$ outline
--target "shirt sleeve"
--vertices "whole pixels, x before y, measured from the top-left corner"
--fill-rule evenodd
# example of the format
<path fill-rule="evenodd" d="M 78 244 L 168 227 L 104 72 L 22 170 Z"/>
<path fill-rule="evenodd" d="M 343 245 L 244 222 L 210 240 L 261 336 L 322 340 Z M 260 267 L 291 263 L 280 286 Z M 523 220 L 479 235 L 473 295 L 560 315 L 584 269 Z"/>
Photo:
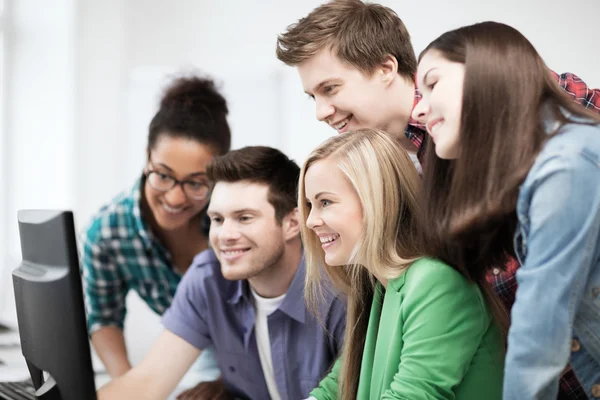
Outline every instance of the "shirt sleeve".
<path fill-rule="evenodd" d="M 584 295 L 587 280 L 593 265 L 600 233 L 600 170 L 596 160 L 587 159 L 584 154 L 569 154 L 563 150 L 534 165 L 522 187 L 519 199 L 519 216 L 528 222 L 528 231 L 522 240 L 526 247 L 525 259 L 517 274 L 518 289 L 515 303 L 512 309 L 504 383 L 504 399 L 523 399 L 556 398 L 560 374 L 569 360 L 574 317 Z"/>
<path fill-rule="evenodd" d="M 207 300 L 205 297 L 204 282 L 210 266 L 199 267 L 192 265 L 182 279 L 178 287 L 173 301 L 170 307 L 164 314 L 162 321 L 165 328 L 183 339 L 196 348 L 202 350 L 212 345 L 212 340 L 210 334 L 207 318 Z"/>
<path fill-rule="evenodd" d="M 341 358 L 338 358 L 334 365 L 332 369 L 329 373 L 310 394 L 311 397 L 320 400 L 334 400 L 338 398 L 338 383 L 339 371 L 341 367 Z"/>
<path fill-rule="evenodd" d="M 81 243 L 80 255 L 83 278 L 83 286 L 88 322 L 88 330 L 90 334 L 105 326 L 116 326 L 123 329 L 126 312 L 126 306 L 125 299 L 129 289 L 126 281 L 122 276 L 118 267 L 115 262 L 115 258 L 105 242 L 100 236 L 100 228 L 96 222 L 85 233 Z"/>
<path fill-rule="evenodd" d="M 397 371 L 389 388 L 382 395 L 382 399 L 430 400 L 439 399 L 448 400 L 455 399 L 454 389 L 463 380 L 485 333 L 492 323 L 490 317 L 475 285 L 468 282 L 459 273 L 447 266 L 429 268 L 429 272 L 407 277 L 405 296 L 402 303 L 403 333 L 403 346 Z M 498 364 L 499 377 L 502 372 L 501 360 Z"/>
<path fill-rule="evenodd" d="M 563 73 L 559 75 L 555 72 L 552 72 L 553 76 L 558 82 L 560 87 L 568 94 L 572 97 L 574 101 L 595 112 L 600 113 L 600 89 L 590 89 L 585 82 L 576 75 L 572 73 Z"/>

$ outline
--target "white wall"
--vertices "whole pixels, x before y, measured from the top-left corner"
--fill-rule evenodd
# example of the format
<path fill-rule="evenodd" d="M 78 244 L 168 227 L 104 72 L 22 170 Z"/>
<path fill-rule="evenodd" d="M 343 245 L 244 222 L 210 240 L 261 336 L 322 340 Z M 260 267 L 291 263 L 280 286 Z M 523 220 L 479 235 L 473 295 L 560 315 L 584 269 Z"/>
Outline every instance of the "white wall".
<path fill-rule="evenodd" d="M 5 27 L 6 47 L 5 99 L 3 99 L 6 120 L 2 127 L 3 150 L 1 154 L 3 170 L 1 178 L 2 186 L 2 233 L 0 244 L 2 262 L 4 266 L 0 271 L 0 292 L 12 293 L 8 271 L 16 266 L 21 257 L 16 218 L 16 210 L 22 208 L 75 208 L 76 181 L 74 171 L 77 165 L 73 156 L 76 150 L 75 76 L 76 72 L 75 47 L 75 0 L 54 0 L 53 5 L 37 0 L 6 1 L 8 13 Z M 0 299 L 0 314 L 9 313 L 14 320 L 14 303 L 11 295 L 2 295 Z M 8 303 L 2 307 L 2 300 Z"/>
<path fill-rule="evenodd" d="M 117 191 L 128 185 L 141 168 L 146 131 L 141 117 L 150 118 L 158 96 L 157 90 L 163 77 L 157 71 L 174 71 L 196 67 L 222 82 L 230 103 L 234 147 L 258 143 L 275 145 L 299 161 L 331 132 L 315 120 L 312 104 L 303 93 L 294 69 L 283 66 L 274 56 L 277 33 L 319 4 L 321 0 L 271 0 L 259 2 L 235 0 L 208 1 L 178 0 L 167 2 L 156 0 L 105 1 L 81 0 L 79 53 L 80 67 L 80 128 L 81 145 L 78 187 L 86 187 L 79 193 L 78 202 L 82 215 L 88 215 Z M 382 2 L 395 9 L 408 26 L 417 52 L 444 31 L 469 23 L 493 19 L 511 24 L 521 30 L 536 46 L 549 65 L 556 70 L 576 72 L 591 85 L 600 86 L 600 73 L 597 67 L 600 57 L 595 39 L 587 33 L 600 17 L 600 3 L 596 0 L 578 0 L 577 24 L 565 24 L 565 10 L 563 1 L 521 0 L 488 1 L 464 0 L 450 2 L 438 0 L 408 5 L 406 1 L 386 1 Z M 127 160 L 127 171 L 117 163 L 107 163 L 107 156 L 113 154 Z M 150 102 L 140 99 L 143 93 L 155 93 Z M 137 110 L 131 99 L 141 103 Z"/>
<path fill-rule="evenodd" d="M 165 73 L 196 67 L 221 81 L 230 104 L 234 147 L 252 144 L 269 144 L 278 147 L 300 162 L 312 148 L 333 133 L 314 119 L 313 104 L 302 91 L 295 70 L 282 65 L 275 57 L 276 35 L 319 4 L 320 0 L 211 1 L 205 0 L 53 0 L 15 0 L 15 24 L 28 28 L 15 37 L 14 67 L 11 74 L 10 106 L 10 170 L 8 188 L 8 214 L 12 216 L 17 207 L 73 207 L 80 227 L 99 206 L 130 185 L 142 168 L 147 124 L 154 110 Z M 550 67 L 559 72 L 575 72 L 593 87 L 600 87 L 600 54 L 594 30 L 600 15 L 600 2 L 596 0 L 578 0 L 567 4 L 558 0 L 467 0 L 393 1 L 382 2 L 395 9 L 408 26 L 417 52 L 444 31 L 466 24 L 487 20 L 506 22 L 521 30 L 535 45 Z M 133 359 L 138 360 L 154 334 L 142 334 L 153 318 L 135 298 L 130 298 L 131 306 L 139 313 L 128 321 L 128 340 L 131 345 L 136 337 Z M 46 179 L 49 170 L 53 170 L 52 180 Z"/>

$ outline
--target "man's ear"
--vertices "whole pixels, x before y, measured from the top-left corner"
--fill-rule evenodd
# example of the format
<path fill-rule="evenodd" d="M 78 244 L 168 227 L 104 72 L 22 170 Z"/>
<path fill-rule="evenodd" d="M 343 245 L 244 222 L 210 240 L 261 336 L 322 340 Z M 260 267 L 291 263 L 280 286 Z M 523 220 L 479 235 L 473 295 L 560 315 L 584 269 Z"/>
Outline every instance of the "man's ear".
<path fill-rule="evenodd" d="M 392 55 L 388 54 L 385 58 L 383 62 L 378 66 L 377 71 L 381 76 L 382 81 L 387 83 L 391 83 L 398 75 L 398 62 L 396 58 Z"/>
<path fill-rule="evenodd" d="M 282 222 L 282 226 L 284 235 L 284 240 L 288 241 L 297 237 L 300 232 L 300 226 L 299 211 L 297 207 L 289 213 L 284 218 Z"/>

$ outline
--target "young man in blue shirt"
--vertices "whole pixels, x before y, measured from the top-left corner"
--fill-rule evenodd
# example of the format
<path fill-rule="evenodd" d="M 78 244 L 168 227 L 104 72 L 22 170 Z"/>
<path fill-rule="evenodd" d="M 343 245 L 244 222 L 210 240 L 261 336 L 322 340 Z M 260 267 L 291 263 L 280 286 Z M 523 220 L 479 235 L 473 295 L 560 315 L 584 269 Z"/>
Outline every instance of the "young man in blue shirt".
<path fill-rule="evenodd" d="M 329 301 L 315 314 L 306 309 L 303 295 L 305 270 L 296 198 L 299 167 L 278 150 L 267 147 L 246 147 L 215 159 L 207 169 L 208 178 L 215 183 L 208 211 L 211 221 L 209 238 L 212 248 L 198 255 L 181 282 L 172 305 L 163 318 L 165 329 L 143 362 L 125 375 L 99 390 L 99 399 L 127 398 L 146 399 L 165 399 L 204 348 L 212 347 L 221 370 L 222 394 L 201 394 L 202 384 L 197 389 L 197 398 L 210 398 L 230 396 L 255 399 L 305 399 L 331 366 L 341 348 L 345 325 L 345 303 L 329 292 Z"/>

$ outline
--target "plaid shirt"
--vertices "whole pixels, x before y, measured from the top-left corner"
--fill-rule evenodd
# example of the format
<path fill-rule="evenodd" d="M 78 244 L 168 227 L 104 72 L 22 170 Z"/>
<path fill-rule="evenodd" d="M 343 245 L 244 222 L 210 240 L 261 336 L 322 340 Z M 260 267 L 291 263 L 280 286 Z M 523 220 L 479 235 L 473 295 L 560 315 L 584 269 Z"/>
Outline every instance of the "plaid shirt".
<path fill-rule="evenodd" d="M 573 100 L 581 104 L 585 107 L 600 113 L 600 89 L 591 89 L 578 77 L 571 73 L 567 73 L 559 74 L 552 72 L 562 89 L 571 96 Z M 504 269 L 496 268 L 488 275 L 488 280 L 493 286 L 497 294 L 509 311 L 514 303 L 517 287 L 517 283 L 515 274 L 519 266 L 517 260 L 511 260 Z M 578 381 L 570 366 L 567 366 L 561 377 L 560 384 L 559 399 L 587 399 L 585 392 Z M 412 141 L 419 150 L 419 155 L 422 155 L 421 147 L 426 133 L 424 126 L 416 121 L 411 119 L 405 131 L 406 136 Z M 415 105 L 417 104 L 421 96 L 417 91 L 415 94 Z"/>
<path fill-rule="evenodd" d="M 140 199 L 142 182 L 140 178 L 130 191 L 121 193 L 109 204 L 103 207 L 93 218 L 91 223 L 80 239 L 80 251 L 86 307 L 88 315 L 88 327 L 90 334 L 105 326 L 119 326 L 122 330 L 126 312 L 125 297 L 131 289 L 135 290 L 151 309 L 161 316 L 171 304 L 182 276 L 172 268 L 171 256 L 147 228 L 145 221 L 141 218 Z"/>

